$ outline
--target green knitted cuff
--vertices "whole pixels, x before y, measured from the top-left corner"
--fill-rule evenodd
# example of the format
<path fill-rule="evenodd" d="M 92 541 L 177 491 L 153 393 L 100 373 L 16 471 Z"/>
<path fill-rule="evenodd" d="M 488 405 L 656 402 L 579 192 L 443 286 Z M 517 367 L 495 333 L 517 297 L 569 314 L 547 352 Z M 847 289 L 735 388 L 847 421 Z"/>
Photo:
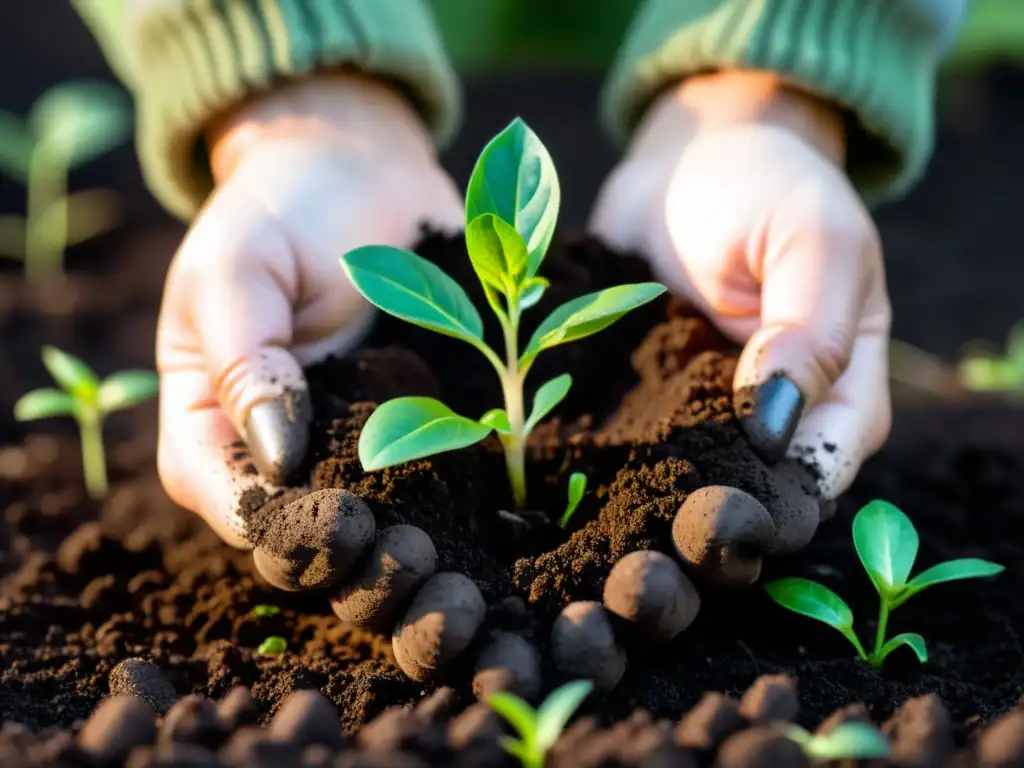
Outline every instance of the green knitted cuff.
<path fill-rule="evenodd" d="M 426 0 L 189 0 L 150 8 L 134 23 L 132 44 L 139 109 L 139 154 L 146 180 L 155 195 L 173 213 L 185 219 L 192 217 L 212 190 L 212 181 L 201 138 L 206 121 L 247 95 L 270 87 L 279 78 L 300 76 L 320 68 L 348 65 L 399 86 L 420 110 L 439 145 L 449 141 L 460 118 L 460 91 Z"/>
<path fill-rule="evenodd" d="M 658 94 L 687 75 L 728 67 L 775 71 L 790 83 L 836 102 L 849 112 L 848 174 L 863 196 L 872 203 L 899 195 L 920 175 L 930 155 L 933 141 L 935 75 L 940 52 L 935 25 L 905 0 L 650 0 L 636 19 L 603 93 L 602 118 L 610 132 L 623 141 Z"/>

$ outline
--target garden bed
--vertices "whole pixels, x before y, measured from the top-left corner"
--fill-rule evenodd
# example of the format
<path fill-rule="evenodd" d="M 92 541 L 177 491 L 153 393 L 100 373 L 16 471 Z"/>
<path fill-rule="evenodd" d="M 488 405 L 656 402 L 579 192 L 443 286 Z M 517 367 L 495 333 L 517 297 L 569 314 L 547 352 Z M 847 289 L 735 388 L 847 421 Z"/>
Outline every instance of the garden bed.
<path fill-rule="evenodd" d="M 471 651 L 435 684 L 412 682 L 395 664 L 387 636 L 344 627 L 332 614 L 326 594 L 279 593 L 257 578 L 249 557 L 222 546 L 208 529 L 165 499 L 154 472 L 155 407 L 111 419 L 111 495 L 97 506 L 81 487 L 76 439 L 70 429 L 27 430 L 8 415 L 15 396 L 42 382 L 36 349 L 50 342 L 82 356 L 102 373 L 151 362 L 152 332 L 164 263 L 138 259 L 139 251 L 170 253 L 178 233 L 139 229 L 104 238 L 95 248 L 115 253 L 96 272 L 74 273 L 60 300 L 27 292 L 11 272 L 1 276 L 0 493 L 4 507 L 0 568 L 0 720 L 24 723 L 36 736 L 8 727 L 0 737 L 0 754 L 59 754 L 74 762 L 71 735 L 111 691 L 143 693 L 159 711 L 189 693 L 220 700 L 242 685 L 255 697 L 251 712 L 233 699 L 216 718 L 190 699 L 170 721 L 212 719 L 201 734 L 164 723 L 160 739 L 220 744 L 241 728 L 221 757 L 255 765 L 251 750 L 267 754 L 267 765 L 298 764 L 301 742 L 331 742 L 307 752 L 307 765 L 343 749 L 398 766 L 397 749 L 436 765 L 503 764 L 491 721 L 473 704 Z M 440 570 L 472 577 L 489 606 L 478 644 L 493 630 L 511 631 L 532 639 L 547 660 L 551 621 L 569 600 L 599 600 L 610 565 L 635 548 L 671 552 L 671 518 L 689 492 L 713 483 L 743 487 L 777 516 L 808 514 L 811 502 L 791 476 L 766 467 L 747 446 L 736 424 L 729 383 L 736 353 L 704 321 L 664 298 L 629 315 L 603 334 L 542 356 L 530 382 L 567 371 L 575 377 L 574 393 L 532 438 L 529 482 L 531 505 L 552 515 L 560 513 L 570 472 L 586 471 L 591 487 L 566 534 L 543 526 L 523 536 L 497 512 L 511 507 L 499 448 L 489 443 L 365 477 L 354 454 L 358 431 L 376 401 L 411 393 L 440 395 L 460 412 L 477 416 L 496 404 L 500 394 L 492 371 L 466 346 L 383 317 L 359 354 L 313 368 L 314 440 L 302 478 L 311 488 L 345 487 L 367 500 L 380 530 L 397 523 L 417 524 L 433 538 Z M 997 580 L 945 586 L 915 599 L 895 616 L 893 631 L 917 631 L 928 640 L 932 659 L 923 667 L 903 650 L 880 673 L 852 658 L 847 642 L 833 631 L 784 612 L 756 588 L 728 596 L 704 592 L 698 619 L 670 646 L 656 648 L 619 628 L 629 664 L 613 691 L 591 696 L 583 710 L 611 735 L 598 739 L 578 725 L 555 751 L 560 765 L 597 765 L 603 757 L 630 764 L 709 759 L 696 747 L 696 716 L 674 726 L 709 690 L 739 698 L 762 675 L 788 673 L 799 691 L 798 721 L 812 729 L 845 705 L 861 701 L 875 722 L 886 722 L 909 698 L 938 694 L 905 707 L 889 727 L 897 746 L 909 750 L 914 739 L 935 750 L 971 745 L 979 728 L 1015 706 L 1024 688 L 1020 554 L 1024 533 L 1024 438 L 1014 426 L 1018 408 L 988 399 L 932 400 L 898 400 L 893 436 L 808 547 L 794 557 L 766 562 L 764 575 L 797 573 L 827 583 L 850 601 L 862 629 L 870 629 L 877 599 L 850 546 L 850 515 L 870 498 L 885 498 L 907 511 L 921 532 L 920 568 L 950 557 L 981 556 L 1009 566 Z M 914 199 L 882 217 L 898 331 L 905 316 L 908 340 L 947 355 L 965 339 L 941 334 L 944 319 L 933 310 L 951 285 L 980 304 L 1003 280 L 977 272 L 964 255 L 976 234 L 970 211 L 1012 194 L 994 174 L 965 201 L 962 180 L 977 172 L 979 151 L 1016 158 L 1013 135 L 1024 119 L 1001 111 L 995 128 L 960 127 L 945 137 L 931 181 Z M 605 251 L 597 242 L 566 238 L 547 259 L 545 273 L 553 282 L 547 307 L 588 290 L 647 278 L 642 262 Z M 733 728 L 774 714 L 790 717 L 789 683 L 775 677 L 750 694 Z M 418 250 L 473 287 L 462 246 L 430 235 Z M 966 318 L 967 334 L 999 338 L 1008 325 L 997 308 Z M 295 690 L 319 689 L 338 709 L 339 726 L 310 699 L 281 707 Z M 121 712 L 118 731 L 151 738 L 138 709 Z M 260 656 L 256 648 L 271 634 L 285 638 L 289 649 L 279 656 Z M 985 230 L 986 243 L 1010 243 L 1010 216 Z M 281 744 L 244 727 L 251 720 L 276 722 Z M 946 205 L 956 212 L 956 230 L 946 221 L 940 239 L 930 224 Z M 702 706 L 728 720 L 731 706 L 712 699 Z M 282 607 L 280 615 L 260 618 L 251 612 L 263 603 Z M 160 669 L 155 679 L 149 667 L 116 665 L 139 656 Z M 545 691 L 561 681 L 557 671 L 544 664 Z M 982 93 L 1003 93 L 1007 82 L 996 79 Z M 418 703 L 417 716 L 387 708 Z"/>

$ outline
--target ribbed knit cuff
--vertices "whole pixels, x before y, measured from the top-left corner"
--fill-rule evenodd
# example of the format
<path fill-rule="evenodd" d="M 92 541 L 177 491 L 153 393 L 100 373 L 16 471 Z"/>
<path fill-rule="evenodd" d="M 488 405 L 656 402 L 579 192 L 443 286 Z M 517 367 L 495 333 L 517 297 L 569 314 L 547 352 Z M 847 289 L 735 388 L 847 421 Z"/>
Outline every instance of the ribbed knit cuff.
<path fill-rule="evenodd" d="M 422 115 L 439 145 L 451 139 L 460 117 L 461 97 L 456 77 L 448 60 L 426 0 L 191 0 L 179 3 L 151 4 L 129 24 L 139 106 L 139 154 L 146 180 L 154 194 L 173 213 L 185 219 L 191 218 L 211 191 L 213 184 L 202 141 L 203 126 L 213 117 L 249 95 L 271 87 L 278 79 L 301 76 L 322 68 L 349 66 L 392 83 L 406 93 Z"/>
<path fill-rule="evenodd" d="M 940 51 L 940 27 L 914 4 L 903 0 L 649 0 L 634 23 L 606 85 L 602 103 L 602 120 L 615 137 L 624 141 L 655 97 L 687 75 L 729 67 L 775 71 L 791 84 L 827 98 L 849 111 L 848 174 L 867 201 L 874 202 L 897 196 L 919 177 L 930 155 L 933 142 L 935 77 Z"/>

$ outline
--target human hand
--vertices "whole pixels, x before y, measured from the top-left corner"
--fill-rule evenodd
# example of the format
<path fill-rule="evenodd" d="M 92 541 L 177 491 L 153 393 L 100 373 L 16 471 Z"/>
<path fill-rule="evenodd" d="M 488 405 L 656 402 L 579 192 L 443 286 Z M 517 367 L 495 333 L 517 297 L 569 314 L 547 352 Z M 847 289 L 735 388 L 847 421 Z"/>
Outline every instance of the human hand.
<path fill-rule="evenodd" d="M 228 114 L 208 128 L 208 140 L 216 188 L 175 256 L 168 275 L 158 327 L 157 359 L 161 380 L 159 471 L 167 492 L 176 503 L 201 515 L 229 545 L 250 547 L 238 501 L 247 489 L 283 484 L 302 461 L 307 447 L 310 412 L 303 366 L 351 347 L 368 327 L 372 310 L 349 282 L 339 264 L 339 256 L 356 247 L 375 243 L 409 247 L 416 240 L 421 222 L 448 229 L 462 226 L 461 197 L 439 165 L 428 132 L 407 102 L 388 87 L 354 75 L 322 75 L 281 88 Z M 241 436 L 261 477 L 246 469 L 251 459 L 236 447 Z"/>
<path fill-rule="evenodd" d="M 705 312 L 730 339 L 745 344 L 733 382 L 739 400 L 753 401 L 741 421 L 753 447 L 771 464 L 787 455 L 817 466 L 821 496 L 831 501 L 849 486 L 864 460 L 882 446 L 891 425 L 887 356 L 891 312 L 885 285 L 880 240 L 870 217 L 844 173 L 845 138 L 839 112 L 811 96 L 785 87 L 770 73 L 728 71 L 692 78 L 659 98 L 640 125 L 628 153 L 603 188 L 591 221 L 591 230 L 613 247 L 647 254 L 660 281 Z"/>

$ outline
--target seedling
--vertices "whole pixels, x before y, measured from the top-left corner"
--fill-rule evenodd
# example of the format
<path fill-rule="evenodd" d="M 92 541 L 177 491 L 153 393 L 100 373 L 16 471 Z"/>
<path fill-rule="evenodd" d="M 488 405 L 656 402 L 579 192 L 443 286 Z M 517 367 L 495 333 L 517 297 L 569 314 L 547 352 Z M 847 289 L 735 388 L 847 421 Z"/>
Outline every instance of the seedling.
<path fill-rule="evenodd" d="M 858 722 L 847 722 L 839 725 L 827 734 L 815 735 L 796 725 L 789 725 L 786 730 L 786 735 L 800 745 L 811 764 L 829 763 L 836 760 L 867 760 L 885 757 L 889 752 L 889 744 L 884 735 L 876 728 L 868 723 Z"/>
<path fill-rule="evenodd" d="M 63 273 L 63 256 L 66 249 L 111 229 L 116 225 L 118 213 L 116 196 L 108 190 L 91 190 L 68 194 L 68 177 L 71 170 L 113 149 L 127 138 L 131 126 L 127 102 L 120 91 L 103 83 L 86 81 L 58 85 L 45 93 L 36 101 L 25 121 L 7 112 L 0 112 L 0 171 L 25 185 L 27 190 L 27 217 L 0 216 L 0 255 L 23 260 L 26 276 L 37 282 Z"/>
<path fill-rule="evenodd" d="M 957 376 L 962 386 L 969 390 L 978 391 L 1024 393 L 1024 323 L 1019 323 L 1009 333 L 1005 353 L 1001 356 L 985 350 L 966 353 L 957 364 Z"/>
<path fill-rule="evenodd" d="M 91 498 L 100 499 L 107 493 L 108 487 L 105 456 L 102 434 L 103 421 L 109 413 L 131 407 L 151 398 L 157 393 L 158 385 L 157 375 L 150 371 L 130 370 L 116 373 L 101 382 L 89 366 L 79 359 L 51 346 L 42 348 L 43 364 L 61 389 L 48 388 L 38 389 L 24 395 L 15 403 L 14 416 L 19 421 L 28 421 L 65 415 L 73 417 L 78 423 L 81 439 L 84 480 Z"/>
<path fill-rule="evenodd" d="M 489 706 L 513 727 L 519 735 L 519 739 L 503 736 L 501 742 L 502 748 L 521 762 L 523 768 L 542 768 L 548 751 L 558 739 L 571 717 L 594 688 L 590 680 L 580 680 L 567 683 L 551 693 L 538 709 L 534 710 L 530 705 L 516 695 L 506 692 L 495 693 L 489 697 Z"/>
<path fill-rule="evenodd" d="M 342 256 L 342 266 L 358 290 L 376 307 L 407 322 L 469 343 L 488 359 L 500 378 L 505 407 L 491 410 L 476 420 L 457 414 L 439 400 L 425 397 L 403 397 L 385 402 L 373 413 L 361 432 L 358 449 L 364 471 L 376 470 L 476 444 L 495 431 L 503 444 L 514 501 L 520 509 L 526 502 L 525 447 L 529 434 L 565 397 L 573 383 L 569 374 L 559 376 L 538 387 L 529 415 L 524 408 L 523 382 L 540 352 L 599 332 L 628 312 L 656 298 L 667 289 L 658 283 L 627 284 L 588 294 L 559 306 L 540 324 L 521 353 L 518 339 L 522 313 L 537 304 L 550 283 L 537 274 L 553 236 L 560 202 L 560 188 L 554 164 L 544 145 L 522 120 L 516 119 L 484 147 L 470 178 L 466 198 L 466 244 L 470 260 L 504 335 L 505 360 L 484 343 L 482 318 L 461 286 L 434 264 L 410 252 L 389 246 L 366 246 Z"/>
<path fill-rule="evenodd" d="M 942 562 L 909 579 L 918 550 L 919 537 L 912 523 L 904 513 L 888 502 L 876 500 L 864 506 L 853 520 L 853 541 L 860 560 L 880 597 L 880 607 L 874 647 L 870 654 L 866 652 L 854 630 L 852 610 L 837 594 L 819 583 L 801 578 L 787 578 L 767 583 L 765 587 L 772 599 L 789 610 L 827 624 L 837 630 L 852 643 L 861 658 L 878 669 L 892 652 L 903 646 L 909 647 L 923 664 L 928 660 L 925 638 L 915 633 L 904 633 L 886 640 L 889 615 L 913 596 L 934 585 L 951 581 L 992 576 L 1006 570 L 1002 565 L 976 558 L 967 558 Z"/>
<path fill-rule="evenodd" d="M 279 655 L 285 652 L 287 648 L 287 642 L 283 637 L 277 636 L 269 636 L 260 645 L 257 650 L 259 654 L 264 656 L 273 655 Z"/>
<path fill-rule="evenodd" d="M 277 606 L 265 604 L 256 605 L 252 610 L 252 614 L 257 617 L 262 618 L 266 618 L 276 616 L 281 612 L 281 608 Z"/>
<path fill-rule="evenodd" d="M 568 488 L 568 502 L 567 507 L 560 519 L 560 528 L 565 529 L 580 503 L 586 491 L 588 480 L 586 475 L 579 472 L 575 472 L 570 476 Z"/>

